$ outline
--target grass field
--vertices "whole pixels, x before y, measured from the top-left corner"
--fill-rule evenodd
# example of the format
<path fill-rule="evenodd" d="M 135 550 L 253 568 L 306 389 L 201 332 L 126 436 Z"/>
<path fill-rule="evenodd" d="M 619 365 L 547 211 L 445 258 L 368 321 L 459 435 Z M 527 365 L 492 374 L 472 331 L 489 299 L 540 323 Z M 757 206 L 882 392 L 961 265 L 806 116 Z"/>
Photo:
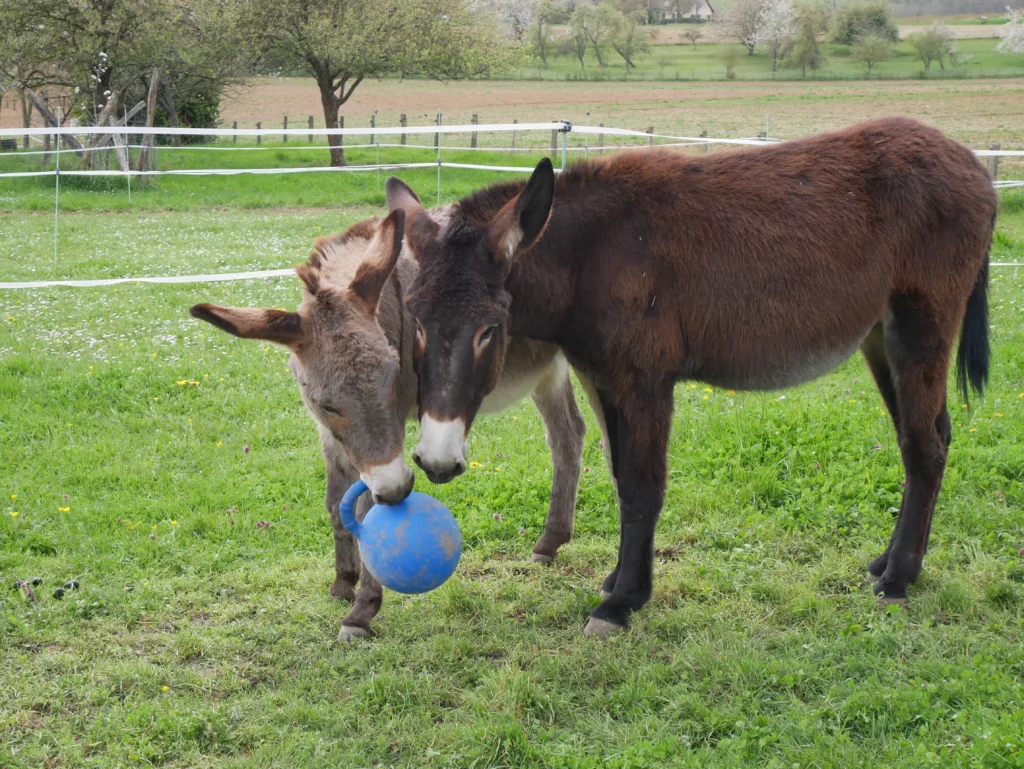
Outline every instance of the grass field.
<path fill-rule="evenodd" d="M 682 385 L 677 390 L 667 502 L 658 532 L 655 599 L 625 635 L 603 644 L 579 635 L 601 579 L 613 563 L 618 523 L 596 428 L 588 432 L 575 538 L 550 569 L 528 564 L 529 550 L 541 530 L 551 472 L 540 421 L 528 403 L 479 423 L 470 452 L 480 466 L 444 488 L 417 479 L 417 488 L 440 497 L 458 517 L 467 546 L 457 577 L 434 594 L 413 598 L 386 595 L 375 638 L 347 647 L 332 644 L 345 607 L 328 600 L 333 545 L 323 504 L 324 472 L 314 431 L 277 347 L 233 339 L 187 316 L 194 302 L 290 307 L 300 298 L 298 280 L 0 292 L 0 580 L 42 576 L 37 605 L 5 586 L 0 598 L 0 767 L 218 766 L 686 767 L 1014 766 L 1023 765 L 1024 519 L 1024 270 L 997 267 L 990 287 L 994 365 L 989 393 L 968 412 L 952 399 L 954 441 L 924 574 L 905 609 L 879 610 L 863 578 L 864 564 L 884 546 L 903 476 L 891 427 L 864 364 L 856 358 L 819 382 L 781 393 L 732 393 Z M 31 179 L 0 188 L 0 280 L 221 272 L 286 266 L 303 259 L 313 238 L 380 210 L 375 175 L 170 179 L 127 195 L 122 184 L 64 190 L 59 261 L 53 268 L 52 189 Z M 973 135 L 1014 143 L 1013 118 L 978 116 L 962 91 L 952 88 L 926 102 Z M 1024 193 L 1005 193 L 992 258 L 1024 262 Z M 792 93 L 804 121 L 857 110 L 865 103 L 834 93 L 817 101 Z M 219 154 L 216 163 L 315 162 L 306 150 Z M 446 201 L 492 177 L 445 169 L 442 196 Z M 404 175 L 429 201 L 437 179 L 429 169 Z M 766 102 L 739 95 L 721 125 Z M 58 602 L 50 591 L 73 577 L 83 586 Z M 169 164 L 211 162 L 191 149 Z"/>
<path fill-rule="evenodd" d="M 551 57 L 547 69 L 535 64 L 522 68 L 517 75 L 522 78 L 545 79 L 723 80 L 727 74 L 721 56 L 725 44 L 686 44 L 680 39 L 679 44 L 652 46 L 651 52 L 637 59 L 635 68 L 627 76 L 622 58 L 609 49 L 605 69 L 600 69 L 593 51 L 588 52 L 582 71 L 578 60 L 570 56 Z M 989 76 L 1018 77 L 1024 74 L 1024 55 L 1003 53 L 996 50 L 998 39 L 965 39 L 957 41 L 958 49 L 971 57 L 957 67 L 946 66 L 945 72 L 935 62 L 928 76 L 933 78 L 950 77 L 968 78 Z M 802 79 L 801 70 L 781 66 L 772 73 L 770 52 L 759 46 L 752 57 L 737 45 L 740 53 L 735 71 L 736 79 Z M 823 48 L 828 62 L 819 72 L 806 74 L 809 79 L 857 79 L 867 77 L 866 67 L 850 57 L 850 47 L 824 43 Z M 905 79 L 925 77 L 924 68 L 906 41 L 896 44 L 892 60 L 874 65 L 871 78 Z M 660 31 L 662 40 L 669 33 Z M 680 36 L 684 29 L 674 34 Z"/>

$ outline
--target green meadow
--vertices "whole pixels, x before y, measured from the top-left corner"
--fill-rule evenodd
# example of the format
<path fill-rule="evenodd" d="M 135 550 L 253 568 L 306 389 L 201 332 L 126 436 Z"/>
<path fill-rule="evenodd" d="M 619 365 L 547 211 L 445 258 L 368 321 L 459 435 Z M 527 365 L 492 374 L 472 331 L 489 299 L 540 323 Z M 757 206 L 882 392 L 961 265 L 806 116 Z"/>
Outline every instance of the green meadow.
<path fill-rule="evenodd" d="M 315 431 L 278 347 L 232 338 L 188 316 L 188 306 L 201 301 L 244 306 L 294 307 L 301 287 L 294 277 L 212 284 L 0 291 L 0 766 L 7 767 L 785 767 L 1003 767 L 1024 765 L 1024 614 L 1024 269 L 994 267 L 990 295 L 993 367 L 989 390 L 968 409 L 952 394 L 953 444 L 924 571 L 906 607 L 879 608 L 864 577 L 865 564 L 885 546 L 900 501 L 902 469 L 892 426 L 864 363 L 856 357 L 822 380 L 782 393 L 738 393 L 684 384 L 677 387 L 666 504 L 658 530 L 655 595 L 627 632 L 604 643 L 580 634 L 618 545 L 614 494 L 590 414 L 574 539 L 549 568 L 528 562 L 546 510 L 552 469 L 540 420 L 529 401 L 476 424 L 470 455 L 480 465 L 445 487 L 416 481 L 455 512 L 467 547 L 455 578 L 434 593 L 410 598 L 387 592 L 373 638 L 346 646 L 333 643 L 346 607 L 329 599 L 334 547 L 323 499 L 325 476 Z M 306 257 L 313 239 L 380 212 L 384 197 L 375 173 L 319 173 L 288 176 L 171 177 L 133 185 L 130 202 L 124 179 L 62 180 L 60 234 L 54 262 L 52 179 L 0 180 L 0 280 L 179 275 L 288 267 Z M 1024 193 L 1004 192 L 992 260 L 1024 263 Z M 216 165 L 323 163 L 323 151 L 220 152 Z M 498 177 L 494 173 L 443 169 L 440 197 L 445 202 Z M 438 191 L 435 168 L 401 173 L 432 204 Z M 449 157 L 530 165 L 540 156 L 458 151 Z M 161 165 L 212 163 L 197 150 L 161 151 Z M 43 579 L 33 603 L 10 585 L 33 576 Z M 72 578 L 82 585 L 57 601 L 52 590 Z M 373 162 L 373 149 L 352 151 L 350 162 Z"/>

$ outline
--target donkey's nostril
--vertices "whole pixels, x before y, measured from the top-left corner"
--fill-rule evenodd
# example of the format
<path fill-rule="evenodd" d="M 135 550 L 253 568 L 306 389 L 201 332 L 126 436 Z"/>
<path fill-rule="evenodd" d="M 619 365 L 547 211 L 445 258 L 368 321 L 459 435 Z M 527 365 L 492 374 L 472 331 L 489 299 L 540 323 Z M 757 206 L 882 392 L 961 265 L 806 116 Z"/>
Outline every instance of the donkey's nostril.
<path fill-rule="evenodd" d="M 418 451 L 416 451 L 413 456 L 414 462 L 419 468 L 426 470 L 423 465 L 422 460 L 421 462 L 421 457 Z"/>

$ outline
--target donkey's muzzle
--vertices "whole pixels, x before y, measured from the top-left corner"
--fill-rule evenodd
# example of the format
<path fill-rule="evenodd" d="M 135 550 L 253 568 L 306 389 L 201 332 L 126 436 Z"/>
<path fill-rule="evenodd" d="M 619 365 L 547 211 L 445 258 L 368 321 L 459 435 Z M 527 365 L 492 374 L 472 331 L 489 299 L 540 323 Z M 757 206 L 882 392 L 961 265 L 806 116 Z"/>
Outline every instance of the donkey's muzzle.
<path fill-rule="evenodd" d="M 444 484 L 464 473 L 466 469 L 465 461 L 461 460 L 439 464 L 433 464 L 425 462 L 418 451 L 413 456 L 415 462 L 424 472 L 432 483 L 439 484 Z"/>

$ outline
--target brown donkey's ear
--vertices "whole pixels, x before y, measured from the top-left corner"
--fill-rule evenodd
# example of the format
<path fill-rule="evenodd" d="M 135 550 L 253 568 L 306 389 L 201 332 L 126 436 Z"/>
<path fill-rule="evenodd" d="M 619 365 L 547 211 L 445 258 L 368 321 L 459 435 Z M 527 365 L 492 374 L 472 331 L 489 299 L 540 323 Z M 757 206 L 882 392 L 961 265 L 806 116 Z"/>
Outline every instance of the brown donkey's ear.
<path fill-rule="evenodd" d="M 396 177 L 389 177 L 385 184 L 386 194 L 389 210 L 393 212 L 400 210 L 406 213 L 405 236 L 409 243 L 413 258 L 419 261 L 426 249 L 426 245 L 437 235 L 439 227 L 431 218 L 412 189 Z"/>
<path fill-rule="evenodd" d="M 367 256 L 357 270 L 354 278 L 349 287 L 349 291 L 353 298 L 361 302 L 372 316 L 375 312 L 383 289 L 400 255 L 404 236 L 406 213 L 401 209 L 396 209 L 380 223 L 377 233 L 371 242 Z"/>
<path fill-rule="evenodd" d="M 551 162 L 547 157 L 538 164 L 522 192 L 512 201 L 505 205 L 491 224 L 491 236 L 500 260 L 510 265 L 515 255 L 530 247 L 541 235 L 547 223 L 551 211 L 554 194 L 554 174 Z"/>
<path fill-rule="evenodd" d="M 242 308 L 225 307 L 208 304 L 197 304 L 190 309 L 190 314 L 238 337 L 264 340 L 278 343 L 293 349 L 301 342 L 303 334 L 300 314 L 272 309 Z"/>

